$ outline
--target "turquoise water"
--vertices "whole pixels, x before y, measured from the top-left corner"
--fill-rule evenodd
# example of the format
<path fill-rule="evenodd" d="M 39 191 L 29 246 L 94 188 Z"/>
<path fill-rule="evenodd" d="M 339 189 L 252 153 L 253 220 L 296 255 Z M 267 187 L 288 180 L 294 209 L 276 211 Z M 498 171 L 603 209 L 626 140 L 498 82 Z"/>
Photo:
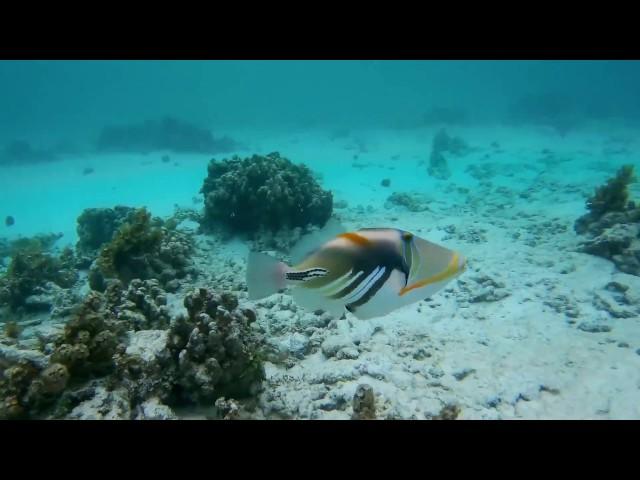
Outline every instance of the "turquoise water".
<path fill-rule="evenodd" d="M 52 253 L 78 243 L 77 219 L 87 208 L 146 207 L 152 215 L 167 219 L 179 208 L 202 214 L 205 205 L 201 190 L 210 160 L 276 153 L 313 171 L 319 187 L 333 194 L 333 216 L 350 229 L 373 227 L 401 228 L 460 252 L 469 259 L 470 269 L 433 298 L 370 321 L 359 321 L 348 314 L 317 327 L 304 309 L 292 308 L 288 293 L 249 303 L 243 285 L 247 250 L 257 246 L 248 235 L 199 230 L 191 223 L 178 227 L 198 244 L 192 256 L 200 277 L 181 277 L 179 290 L 168 293 L 171 315 L 177 315 L 190 288 L 198 286 L 235 293 L 242 305 L 256 310 L 262 342 L 281 353 L 268 358 L 258 406 L 250 418 L 352 418 L 352 398 L 359 384 L 371 385 L 375 394 L 378 418 L 434 419 L 446 405 L 458 405 L 460 418 L 640 418 L 640 272 L 633 259 L 640 246 L 637 217 L 629 216 L 614 222 L 617 230 L 604 233 L 619 240 L 608 254 L 585 252 L 583 244 L 596 238 L 575 231 L 574 223 L 588 212 L 587 200 L 625 165 L 637 165 L 640 142 L 640 63 L 635 61 L 0 61 L 0 218 L 13 217 L 15 224 L 0 226 L 2 243 L 46 233 L 63 233 Z M 62 330 L 69 317 L 52 315 L 52 309 L 14 309 L 0 305 L 0 324 L 16 322 L 25 328 L 18 339 L 3 338 L 0 345 L 21 351 L 34 350 L 36 332 Z M 449 175 L 429 174 L 434 137 L 442 130 L 465 143 L 462 153 L 444 152 Z M 146 127 L 169 116 L 187 126 L 155 131 L 143 146 L 131 139 Z M 280 243 L 262 244 L 263 249 L 285 257 L 296 234 L 286 231 Z M 78 268 L 79 280 L 69 289 L 81 298 L 90 291 L 87 266 Z M 181 417 L 198 417 L 202 405 L 165 402 Z M 417 211 L 391 201 L 392 194 L 406 194 L 419 204 Z M 105 131 L 114 126 L 125 130 L 119 141 L 105 141 Z M 5 277 L 13 257 L 6 253 L 0 262 Z M 629 201 L 638 197 L 637 183 L 629 184 Z M 89 405 L 75 418 L 93 418 Z M 223 136 L 234 141 L 221 147 Z"/>

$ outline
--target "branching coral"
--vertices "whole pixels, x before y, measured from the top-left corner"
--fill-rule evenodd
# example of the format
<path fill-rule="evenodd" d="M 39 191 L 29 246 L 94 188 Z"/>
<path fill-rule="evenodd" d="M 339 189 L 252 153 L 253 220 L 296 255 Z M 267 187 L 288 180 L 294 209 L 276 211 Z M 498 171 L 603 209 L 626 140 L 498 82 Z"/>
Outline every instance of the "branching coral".
<path fill-rule="evenodd" d="M 206 229 L 212 229 L 217 225 L 223 225 L 233 231 L 254 234 L 262 229 L 275 232 L 283 228 L 305 227 L 309 224 L 323 226 L 331 215 L 333 200 L 331 192 L 323 190 L 314 178 L 312 173 L 305 165 L 297 165 L 275 152 L 265 156 L 255 155 L 249 158 L 242 159 L 235 157 L 218 162 L 212 160 L 208 167 L 208 175 L 201 190 L 204 196 L 205 208 L 202 226 Z"/>

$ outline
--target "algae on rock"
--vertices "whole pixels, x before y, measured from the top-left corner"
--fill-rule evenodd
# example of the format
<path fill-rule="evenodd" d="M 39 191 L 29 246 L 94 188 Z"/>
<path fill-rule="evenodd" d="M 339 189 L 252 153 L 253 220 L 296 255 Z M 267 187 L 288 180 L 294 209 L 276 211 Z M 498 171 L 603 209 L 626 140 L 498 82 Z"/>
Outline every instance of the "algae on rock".
<path fill-rule="evenodd" d="M 60 288 L 69 288 L 74 285 L 78 277 L 75 267 L 75 262 L 73 252 L 70 248 L 65 249 L 59 257 L 48 254 L 36 248 L 32 250 L 19 251 L 14 254 L 5 275 L 0 278 L 0 305 L 5 304 L 14 310 L 29 308 L 27 300 L 30 296 L 39 292 L 48 282 L 52 282 Z"/>
<path fill-rule="evenodd" d="M 116 206 L 113 208 L 86 208 L 77 219 L 77 232 L 79 240 L 76 245 L 76 249 L 80 253 L 92 256 L 96 256 L 99 249 L 105 244 L 111 241 L 115 233 L 122 224 L 127 221 L 130 215 L 135 212 L 134 208 L 122 206 Z"/>
<path fill-rule="evenodd" d="M 620 169 L 615 177 L 610 179 L 596 190 L 593 196 L 588 199 L 587 203 L 588 213 L 577 219 L 574 226 L 576 232 L 586 236 L 579 247 L 581 251 L 612 260 L 621 272 L 640 276 L 640 208 L 633 202 L 629 200 L 628 185 L 635 181 L 633 166 L 625 165 Z"/>
<path fill-rule="evenodd" d="M 178 231 L 166 229 L 160 219 L 152 219 L 150 214 L 144 207 L 133 212 L 116 232 L 110 242 L 103 246 L 89 273 L 90 286 L 95 290 L 104 291 L 109 279 L 117 279 L 127 285 L 134 279 L 143 280 L 157 278 L 163 286 L 174 285 L 176 280 L 185 277 L 189 274 L 196 275 L 197 271 L 191 264 L 190 259 L 193 243 L 191 237 Z"/>

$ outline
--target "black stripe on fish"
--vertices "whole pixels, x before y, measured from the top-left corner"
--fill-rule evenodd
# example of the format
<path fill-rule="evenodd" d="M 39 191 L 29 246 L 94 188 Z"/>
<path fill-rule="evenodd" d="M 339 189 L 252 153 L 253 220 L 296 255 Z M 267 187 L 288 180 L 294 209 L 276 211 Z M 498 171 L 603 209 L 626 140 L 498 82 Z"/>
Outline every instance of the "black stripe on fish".
<path fill-rule="evenodd" d="M 306 281 L 310 280 L 314 278 L 323 277 L 328 274 L 328 270 L 321 268 L 312 268 L 307 270 L 301 271 L 297 271 L 287 272 L 284 277 L 288 280 L 297 281 Z"/>
<path fill-rule="evenodd" d="M 342 299 L 358 289 L 362 284 L 377 267 L 385 268 L 385 273 L 382 275 L 387 278 L 391 271 L 396 269 L 402 272 L 405 276 L 405 282 L 409 275 L 409 267 L 402 255 L 398 253 L 394 244 L 389 242 L 379 242 L 372 248 L 366 249 L 362 249 L 353 261 L 353 272 L 363 271 L 361 277 L 333 295 L 329 298 L 336 299 Z"/>
<path fill-rule="evenodd" d="M 372 284 L 367 286 L 365 292 L 358 300 L 347 305 L 346 306 L 349 310 L 351 312 L 355 311 L 357 307 L 361 306 L 365 304 L 382 288 L 385 283 L 389 278 L 393 270 L 387 268 L 381 276 Z"/>
<path fill-rule="evenodd" d="M 354 269 L 354 271 L 361 271 L 364 273 L 360 277 L 329 297 L 336 300 L 341 299 L 349 295 L 359 287 L 373 272 L 379 266 L 373 265 L 368 267 L 365 269 Z"/>

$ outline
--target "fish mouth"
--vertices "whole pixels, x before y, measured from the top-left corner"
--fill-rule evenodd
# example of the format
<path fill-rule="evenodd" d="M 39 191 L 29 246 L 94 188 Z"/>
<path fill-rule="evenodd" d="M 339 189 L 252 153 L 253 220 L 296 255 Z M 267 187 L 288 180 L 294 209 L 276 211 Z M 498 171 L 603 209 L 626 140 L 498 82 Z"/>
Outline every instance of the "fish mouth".
<path fill-rule="evenodd" d="M 419 288 L 438 282 L 451 280 L 457 277 L 466 270 L 467 261 L 464 256 L 456 252 L 455 251 L 448 265 L 444 270 L 437 274 L 416 282 L 401 289 L 399 295 L 401 296 L 414 289 Z"/>
<path fill-rule="evenodd" d="M 467 260 L 467 258 L 463 255 L 459 253 L 456 253 L 456 263 L 455 268 L 456 268 L 455 272 L 453 276 L 456 277 L 460 275 L 466 271 L 468 267 Z"/>

